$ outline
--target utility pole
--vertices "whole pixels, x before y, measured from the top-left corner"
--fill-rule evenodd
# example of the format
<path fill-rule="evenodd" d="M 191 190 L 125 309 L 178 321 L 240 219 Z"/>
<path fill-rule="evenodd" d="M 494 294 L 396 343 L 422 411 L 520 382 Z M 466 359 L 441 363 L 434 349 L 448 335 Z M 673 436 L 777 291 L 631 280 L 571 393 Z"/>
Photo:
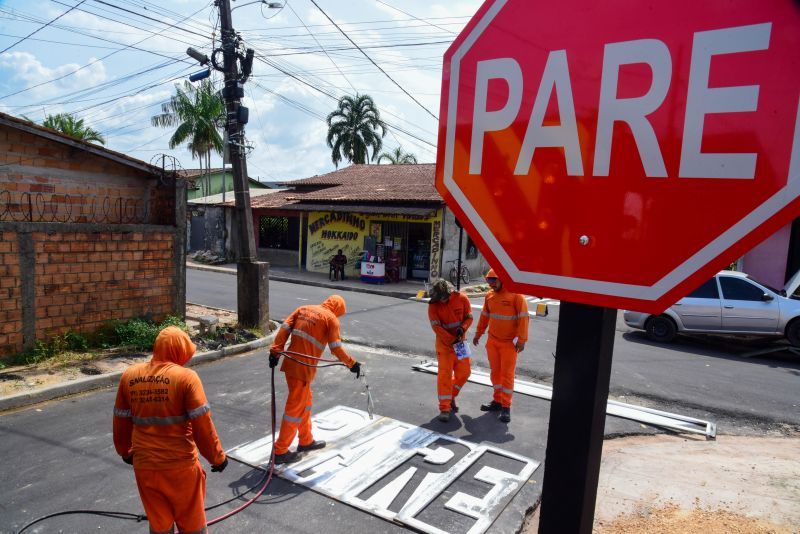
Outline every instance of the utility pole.
<path fill-rule="evenodd" d="M 252 64 L 252 50 L 244 57 L 238 51 L 239 39 L 233 28 L 230 0 L 214 0 L 220 12 L 222 50 L 224 59 L 223 69 L 225 82 L 223 96 L 226 106 L 226 131 L 234 184 L 236 229 L 234 242 L 237 250 L 237 310 L 239 324 L 245 327 L 257 328 L 265 334 L 269 332 L 268 287 L 269 263 L 257 261 L 257 256 L 250 199 L 243 125 L 247 122 L 247 109 L 239 104 L 244 95 L 243 85 Z M 246 62 L 241 78 L 238 64 L 239 60 Z"/>

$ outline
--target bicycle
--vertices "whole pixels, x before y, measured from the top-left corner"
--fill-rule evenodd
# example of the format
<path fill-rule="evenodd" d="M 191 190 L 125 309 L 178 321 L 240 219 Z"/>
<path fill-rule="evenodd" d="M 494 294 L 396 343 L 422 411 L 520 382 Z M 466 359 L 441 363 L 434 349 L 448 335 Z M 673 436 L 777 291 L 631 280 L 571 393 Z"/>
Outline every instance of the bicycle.
<path fill-rule="evenodd" d="M 461 265 L 460 274 L 457 268 L 457 260 L 451 260 L 446 263 L 452 264 L 449 275 L 449 279 L 453 285 L 457 285 L 459 277 L 465 283 L 469 283 L 471 277 L 468 269 L 466 265 L 462 260 Z"/>

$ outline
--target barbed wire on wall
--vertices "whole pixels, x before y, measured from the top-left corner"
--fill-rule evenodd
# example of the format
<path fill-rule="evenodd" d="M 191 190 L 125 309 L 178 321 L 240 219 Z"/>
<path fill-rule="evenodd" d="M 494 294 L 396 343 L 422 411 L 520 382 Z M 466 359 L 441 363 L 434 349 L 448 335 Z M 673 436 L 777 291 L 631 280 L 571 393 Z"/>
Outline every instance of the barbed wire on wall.
<path fill-rule="evenodd" d="M 23 192 L 0 190 L 0 222 L 46 222 L 69 223 L 122 224 L 152 224 L 157 222 L 151 220 L 152 206 L 156 201 L 139 198 L 128 198 L 92 195 L 59 194 L 40 192 Z M 156 215 L 165 215 L 163 208 L 167 206 L 157 206 Z"/>

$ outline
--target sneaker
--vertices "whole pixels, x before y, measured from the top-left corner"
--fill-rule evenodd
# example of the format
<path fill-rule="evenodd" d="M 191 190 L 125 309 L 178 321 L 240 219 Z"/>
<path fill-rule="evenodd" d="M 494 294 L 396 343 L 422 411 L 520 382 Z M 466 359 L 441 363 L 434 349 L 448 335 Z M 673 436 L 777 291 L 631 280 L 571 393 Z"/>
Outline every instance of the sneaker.
<path fill-rule="evenodd" d="M 301 458 L 299 453 L 291 451 L 287 451 L 286 453 L 280 454 L 276 454 L 274 460 L 274 465 L 283 464 L 287 464 L 296 462 L 300 460 Z"/>
<path fill-rule="evenodd" d="M 499 416 L 498 417 L 499 420 L 504 423 L 507 423 L 511 421 L 510 408 L 511 407 L 503 407 Z"/>
<path fill-rule="evenodd" d="M 450 419 L 450 412 L 448 411 L 442 411 L 438 416 L 438 420 L 442 422 L 448 422 Z"/>
<path fill-rule="evenodd" d="M 306 445 L 298 445 L 297 452 L 304 452 L 316 450 L 324 448 L 326 446 L 326 442 L 323 440 L 315 440 L 310 443 Z"/>
<path fill-rule="evenodd" d="M 497 411 L 501 410 L 502 406 L 496 401 L 492 400 L 490 403 L 483 404 L 480 406 L 480 410 L 483 411 Z"/>
<path fill-rule="evenodd" d="M 450 408 L 451 413 L 458 413 L 459 409 L 457 405 L 455 400 L 452 400 L 451 403 L 451 410 Z"/>

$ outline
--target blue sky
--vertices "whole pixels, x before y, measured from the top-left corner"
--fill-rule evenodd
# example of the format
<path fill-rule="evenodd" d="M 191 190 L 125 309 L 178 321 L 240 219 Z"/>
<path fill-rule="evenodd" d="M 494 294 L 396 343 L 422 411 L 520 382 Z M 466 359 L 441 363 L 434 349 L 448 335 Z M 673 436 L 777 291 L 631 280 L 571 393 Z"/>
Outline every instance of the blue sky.
<path fill-rule="evenodd" d="M 338 96 L 357 92 L 371 95 L 391 128 L 384 141 L 386 151 L 399 146 L 417 156 L 420 162 L 434 162 L 438 119 L 440 93 L 442 54 L 482 3 L 478 0 L 351 0 L 315 0 L 289 0 L 278 10 L 241 0 L 234 1 L 233 22 L 248 46 L 256 50 L 253 75 L 246 85 L 246 104 L 251 112 L 246 136 L 254 148 L 248 157 L 249 175 L 264 180 L 291 180 L 334 170 L 325 140 L 325 116 L 335 108 Z M 0 54 L 0 111 L 40 122 L 46 113 L 73 112 L 106 137 L 107 147 L 146 161 L 161 153 L 173 154 L 185 169 L 200 166 L 186 150 L 167 147 L 171 131 L 150 126 L 150 118 L 174 92 L 174 83 L 181 83 L 201 67 L 184 53 L 188 45 L 209 54 L 219 44 L 218 11 L 210 0 L 0 0 L 0 50 L 9 49 Z M 223 160 L 215 155 L 211 165 L 220 166 Z M 397 85 L 369 61 L 379 64 Z M 215 73 L 211 80 L 220 85 L 222 76 Z M 356 49 L 348 37 L 364 51 Z"/>

